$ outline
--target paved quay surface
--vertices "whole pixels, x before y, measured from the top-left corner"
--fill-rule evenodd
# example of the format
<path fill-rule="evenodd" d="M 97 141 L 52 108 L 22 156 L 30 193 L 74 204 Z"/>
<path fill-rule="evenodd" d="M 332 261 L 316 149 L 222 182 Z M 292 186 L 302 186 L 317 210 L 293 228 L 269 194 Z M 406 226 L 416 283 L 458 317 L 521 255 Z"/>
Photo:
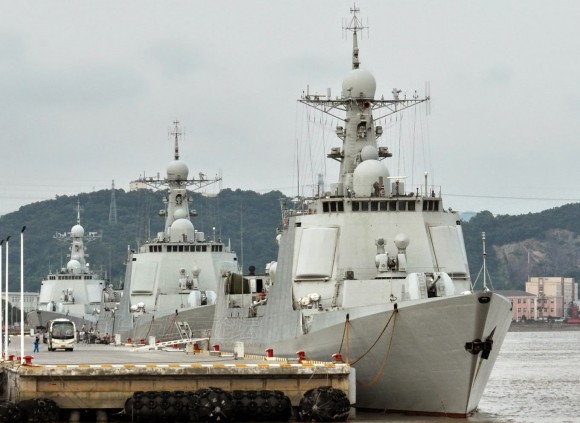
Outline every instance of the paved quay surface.
<path fill-rule="evenodd" d="M 39 352 L 33 352 L 33 338 L 25 335 L 24 346 L 24 356 L 29 355 L 33 356 L 32 364 L 43 365 L 101 364 L 120 364 L 131 363 L 135 364 L 158 363 L 241 363 L 264 363 L 266 360 L 246 358 L 235 360 L 233 356 L 210 356 L 208 352 L 203 352 L 199 354 L 186 353 L 184 349 L 165 348 L 153 350 L 139 346 L 133 346 L 106 344 L 97 344 L 75 343 L 73 351 L 58 350 L 49 352 L 46 344 L 40 344 Z M 20 356 L 20 337 L 12 335 L 8 355 Z"/>
<path fill-rule="evenodd" d="M 354 404 L 355 394 L 351 387 L 353 373 L 348 365 L 317 362 L 297 363 L 297 357 L 292 357 L 290 363 L 285 359 L 268 359 L 258 356 L 237 358 L 232 353 L 222 352 L 222 356 L 213 355 L 206 351 L 194 354 L 171 346 L 155 349 L 151 347 L 122 345 L 76 343 L 73 351 L 58 350 L 49 352 L 46 344 L 40 344 L 40 352 L 33 352 L 33 338 L 26 336 L 24 340 L 24 356 L 32 355 L 31 364 L 20 365 L 20 337 L 14 335 L 7 356 L 13 355 L 14 361 L 4 361 L 4 369 L 7 379 L 5 396 L 8 401 L 15 402 L 35 398 L 48 398 L 54 400 L 61 409 L 85 410 L 92 409 L 121 409 L 128 398 L 138 391 L 196 391 L 201 388 L 216 387 L 227 391 L 242 390 L 277 390 L 286 393 L 293 405 L 297 405 L 306 391 L 317 386 L 331 386 L 342 390 L 352 397 L 350 402 Z"/>

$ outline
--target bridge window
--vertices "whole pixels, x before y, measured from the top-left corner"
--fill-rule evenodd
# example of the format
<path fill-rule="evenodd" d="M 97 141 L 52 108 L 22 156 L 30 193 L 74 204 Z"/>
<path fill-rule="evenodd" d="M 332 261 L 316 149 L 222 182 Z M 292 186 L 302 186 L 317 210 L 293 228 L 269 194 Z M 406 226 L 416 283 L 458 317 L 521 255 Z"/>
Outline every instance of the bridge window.
<path fill-rule="evenodd" d="M 438 211 L 439 209 L 439 200 L 424 200 L 423 203 L 423 211 Z"/>
<path fill-rule="evenodd" d="M 322 203 L 324 213 L 333 212 L 343 212 L 344 210 L 344 205 L 343 201 L 326 201 Z"/>

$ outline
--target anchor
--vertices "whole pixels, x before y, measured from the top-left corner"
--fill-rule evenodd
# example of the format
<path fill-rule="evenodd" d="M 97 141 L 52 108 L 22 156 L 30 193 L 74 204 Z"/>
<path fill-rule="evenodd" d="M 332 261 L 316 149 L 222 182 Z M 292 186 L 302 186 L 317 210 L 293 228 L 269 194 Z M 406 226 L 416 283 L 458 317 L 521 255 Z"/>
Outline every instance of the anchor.
<path fill-rule="evenodd" d="M 480 352 L 483 359 L 488 359 L 493 346 L 493 335 L 495 331 L 495 327 L 490 335 L 483 341 L 478 338 L 470 342 L 466 342 L 465 349 L 473 355 L 478 355 Z"/>

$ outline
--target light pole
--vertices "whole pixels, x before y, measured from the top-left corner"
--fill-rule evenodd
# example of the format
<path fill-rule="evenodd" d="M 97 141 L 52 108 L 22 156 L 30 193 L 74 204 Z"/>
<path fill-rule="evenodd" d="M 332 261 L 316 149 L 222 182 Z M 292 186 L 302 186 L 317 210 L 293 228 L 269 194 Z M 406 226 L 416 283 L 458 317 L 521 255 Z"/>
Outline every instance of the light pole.
<path fill-rule="evenodd" d="M 0 291 L 1 293 L 2 279 L 2 248 L 4 240 L 0 240 Z M 2 342 L 1 336 L 2 332 L 0 329 L 0 357 L 3 357 L 4 355 L 2 348 Z M 2 305 L 1 298 L 1 294 L 0 297 L 0 315 L 1 313 L 1 309 Z M 5 325 L 9 324 L 5 321 Z M 6 348 L 6 356 L 7 354 L 7 346 Z M 6 303 L 6 307 L 7 309 L 7 305 Z"/>
<path fill-rule="evenodd" d="M 530 250 L 525 247 L 522 247 L 526 250 L 527 254 L 527 281 L 530 282 L 530 262 L 531 264 L 530 257 Z"/>
<path fill-rule="evenodd" d="M 9 280 L 9 241 L 11 237 L 12 236 L 8 236 L 5 241 L 6 248 L 5 261 L 5 282 L 6 286 L 8 286 Z M 0 340 L 0 345 L 1 343 L 1 338 Z"/>
<path fill-rule="evenodd" d="M 9 298 L 8 294 L 9 292 L 8 277 L 6 277 L 5 286 L 5 300 L 4 304 L 5 308 L 5 326 L 9 325 L 8 318 L 8 308 Z M 9 340 L 10 338 L 9 329 L 7 329 L 5 333 L 5 352 L 7 356 L 8 354 Z M 0 280 L 0 287 L 1 285 L 1 278 Z M 0 338 L 0 345 L 2 341 Z"/>
<path fill-rule="evenodd" d="M 23 226 L 21 232 L 21 241 L 20 260 L 21 270 L 20 268 L 21 277 L 21 281 L 20 286 L 21 290 L 20 297 L 20 308 L 21 306 L 20 314 L 21 336 L 21 364 L 24 364 L 25 361 L 24 356 L 24 232 L 27 226 Z"/>

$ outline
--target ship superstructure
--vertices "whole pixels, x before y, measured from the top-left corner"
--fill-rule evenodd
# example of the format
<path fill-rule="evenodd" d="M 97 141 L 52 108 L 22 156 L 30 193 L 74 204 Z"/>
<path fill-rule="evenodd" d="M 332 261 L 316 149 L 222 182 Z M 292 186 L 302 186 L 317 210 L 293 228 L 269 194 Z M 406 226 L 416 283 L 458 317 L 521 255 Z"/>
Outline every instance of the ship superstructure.
<path fill-rule="evenodd" d="M 341 96 L 335 98 L 306 94 L 298 101 L 343 120 L 335 131 L 343 146 L 332 148 L 327 157 L 340 163 L 339 179 L 329 190 L 304 200 L 296 207 L 284 209 L 280 233 L 278 261 L 269 265 L 263 277 L 228 275 L 218 299 L 211 340 L 225 348 L 233 348 L 242 341 L 246 352 L 257 354 L 271 348 L 276 355 L 291 357 L 298 351 L 305 357 L 315 360 L 343 359 L 356 369 L 356 406 L 361 408 L 459 416 L 469 415 L 477 406 L 511 320 L 510 301 L 488 290 L 477 292 L 472 289 L 459 214 L 444 207 L 440 189 L 428 183 L 417 187 L 407 187 L 403 176 L 391 176 L 383 161 L 392 153 L 377 143 L 383 129 L 375 123 L 378 119 L 424 102 L 429 98 L 399 98 L 399 91 L 389 100 L 375 98 L 376 83 L 372 74 L 360 68 L 357 36 L 362 27 L 355 7 L 349 28 L 353 34 L 352 69 L 343 80 Z"/>
<path fill-rule="evenodd" d="M 101 325 L 106 324 L 111 333 L 119 333 L 137 340 L 154 336 L 158 340 L 173 339 L 180 334 L 180 328 L 184 324 L 195 333 L 209 330 L 219 283 L 223 274 L 227 272 L 238 273 L 237 257 L 228 244 L 195 228 L 191 219 L 197 212 L 189 206 L 192 201 L 191 190 L 200 189 L 214 183 L 219 182 L 220 178 L 208 178 L 201 172 L 197 178 L 189 178 L 189 168 L 179 157 L 179 142 L 182 135 L 178 122 L 174 122 L 174 127 L 171 133 L 175 143 L 173 160 L 168 164 L 166 178 L 140 178 L 138 183 L 157 189 L 167 186 L 167 193 L 163 199 L 165 206 L 158 214 L 165 219 L 164 230 L 128 254 L 127 267 L 122 300 L 114 314 L 107 319 L 101 320 Z M 193 315 L 189 317 L 188 312 L 195 309 Z"/>
<path fill-rule="evenodd" d="M 78 202 L 76 209 L 77 213 L 76 224 L 71 228 L 70 232 L 56 233 L 53 238 L 60 242 L 69 244 L 68 261 L 66 265 L 57 272 L 50 272 L 41 283 L 39 298 L 38 309 L 28 314 L 28 322 L 33 327 L 44 327 L 49 320 L 65 316 L 81 326 L 84 324 L 88 325 L 96 322 L 101 311 L 108 302 L 116 302 L 115 295 L 108 282 L 100 273 L 93 270 L 87 260 L 88 256 L 86 244 L 99 240 L 101 236 L 96 232 L 86 232 L 81 223 L 81 208 Z"/>

